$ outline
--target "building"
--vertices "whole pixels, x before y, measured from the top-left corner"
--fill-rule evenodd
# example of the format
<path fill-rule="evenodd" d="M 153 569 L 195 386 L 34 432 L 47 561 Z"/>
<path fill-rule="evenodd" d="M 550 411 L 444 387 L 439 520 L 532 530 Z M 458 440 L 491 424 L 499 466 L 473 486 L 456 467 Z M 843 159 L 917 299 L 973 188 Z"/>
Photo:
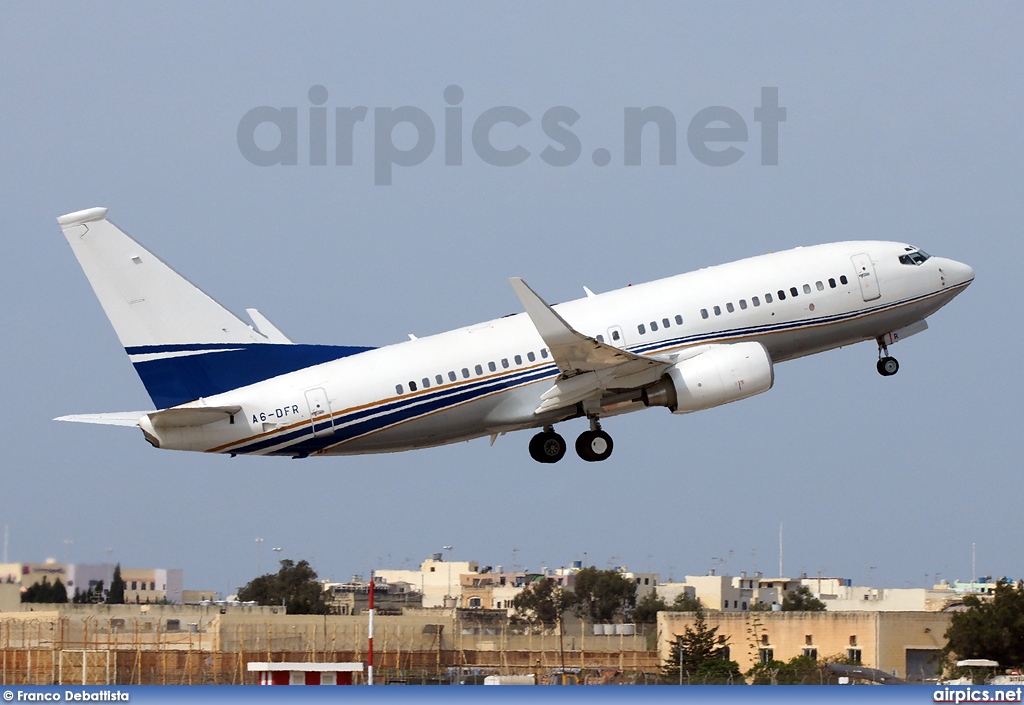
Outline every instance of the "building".
<path fill-rule="evenodd" d="M 76 592 L 86 593 L 102 584 L 104 596 L 112 584 L 115 565 L 110 563 L 98 564 L 67 564 L 48 560 L 43 563 L 14 563 L 0 564 L 0 581 L 16 583 L 23 590 L 45 579 L 52 584 L 59 578 L 65 586 L 70 601 Z M 121 573 L 124 584 L 126 602 L 155 603 L 166 601 L 173 604 L 181 604 L 183 594 L 183 571 L 179 569 L 144 569 L 122 568 Z"/>
<path fill-rule="evenodd" d="M 454 607 L 458 602 L 457 596 L 462 574 L 475 574 L 481 572 L 477 561 L 443 561 L 441 553 L 435 553 L 432 557 L 423 561 L 419 570 L 393 569 L 382 569 L 375 571 L 375 576 L 386 584 L 407 583 L 422 594 L 421 607 Z"/>
<path fill-rule="evenodd" d="M 334 583 L 326 580 L 322 581 L 323 588 L 327 594 L 326 598 L 334 614 L 345 615 L 358 615 L 369 609 L 369 601 L 370 583 L 359 576 L 354 576 L 346 583 Z M 375 610 L 379 614 L 402 614 L 403 609 L 410 607 L 422 607 L 422 594 L 410 584 L 401 580 L 390 584 L 375 576 L 374 587 Z"/>
<path fill-rule="evenodd" d="M 728 649 L 729 658 L 737 662 L 743 673 L 759 662 L 786 661 L 799 656 L 809 656 L 817 660 L 838 656 L 915 682 L 934 677 L 942 649 L 946 643 L 945 635 L 952 614 L 937 612 L 798 612 L 794 611 L 710 612 L 706 614 L 707 626 L 718 630 L 716 635 Z M 675 638 L 694 622 L 695 613 L 663 612 L 658 614 L 659 652 L 662 659 L 667 659 Z"/>

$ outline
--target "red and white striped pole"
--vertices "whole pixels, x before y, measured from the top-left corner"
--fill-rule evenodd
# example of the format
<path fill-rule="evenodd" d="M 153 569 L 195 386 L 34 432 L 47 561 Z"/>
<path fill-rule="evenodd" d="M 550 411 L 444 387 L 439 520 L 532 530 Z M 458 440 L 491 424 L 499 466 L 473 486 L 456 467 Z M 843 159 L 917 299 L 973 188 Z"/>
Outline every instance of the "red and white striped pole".
<path fill-rule="evenodd" d="M 374 571 L 371 570 L 370 575 L 369 598 L 369 606 L 368 611 L 369 615 L 368 640 L 368 685 L 373 685 L 373 643 L 374 621 Z"/>

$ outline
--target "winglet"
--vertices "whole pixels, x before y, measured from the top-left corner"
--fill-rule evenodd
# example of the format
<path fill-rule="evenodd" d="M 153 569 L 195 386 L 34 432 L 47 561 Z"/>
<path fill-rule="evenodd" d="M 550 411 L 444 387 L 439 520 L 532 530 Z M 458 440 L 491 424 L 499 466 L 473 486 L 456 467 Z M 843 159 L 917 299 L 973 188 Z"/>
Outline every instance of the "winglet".
<path fill-rule="evenodd" d="M 256 326 L 258 332 L 266 337 L 268 342 L 286 344 L 290 344 L 293 342 L 286 336 L 263 315 L 256 308 L 247 308 L 246 311 L 250 318 Z"/>
<path fill-rule="evenodd" d="M 534 292 L 521 278 L 513 277 L 508 280 L 545 343 L 551 348 L 577 343 L 584 337 L 570 326 L 559 314 Z"/>

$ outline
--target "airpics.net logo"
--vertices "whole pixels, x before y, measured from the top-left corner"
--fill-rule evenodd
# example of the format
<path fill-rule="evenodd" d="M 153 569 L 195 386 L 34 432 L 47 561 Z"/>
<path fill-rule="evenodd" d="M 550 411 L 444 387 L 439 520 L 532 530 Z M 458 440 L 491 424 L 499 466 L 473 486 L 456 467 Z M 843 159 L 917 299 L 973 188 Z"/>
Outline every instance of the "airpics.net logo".
<path fill-rule="evenodd" d="M 467 115 L 461 105 L 466 94 L 459 85 L 449 85 L 443 92 L 443 119 L 440 139 L 434 120 L 426 110 L 413 106 L 370 108 L 363 106 L 328 108 L 328 90 L 320 84 L 308 89 L 308 122 L 301 127 L 308 145 L 308 166 L 328 166 L 328 134 L 334 136 L 333 166 L 353 166 L 357 131 L 372 130 L 374 184 L 385 186 L 392 184 L 396 167 L 409 168 L 422 164 L 432 155 L 440 140 L 446 167 L 466 164 L 466 131 L 473 154 L 483 163 L 496 167 L 517 167 L 535 156 L 551 167 L 566 167 L 577 163 L 585 148 L 573 128 L 581 118 L 579 111 L 564 105 L 549 107 L 540 118 L 540 130 L 549 142 L 536 156 L 520 143 L 526 130 L 535 129 L 533 116 L 518 107 L 506 105 L 487 108 L 475 116 Z M 262 105 L 245 112 L 237 126 L 237 144 L 242 156 L 251 164 L 262 167 L 300 165 L 300 108 Z M 711 106 L 698 110 L 686 124 L 686 147 L 696 161 L 710 167 L 731 166 L 746 156 L 743 147 L 748 141 L 748 124 L 741 112 L 727 106 Z M 656 140 L 659 166 L 677 165 L 677 116 L 664 106 L 622 108 L 622 165 L 642 166 L 643 137 Z M 760 165 L 773 166 L 779 164 L 779 124 L 786 121 L 786 108 L 779 106 L 777 87 L 761 87 L 760 104 L 752 108 L 752 120 L 759 125 Z M 588 155 L 595 166 L 604 167 L 612 163 L 613 151 L 599 146 Z"/>

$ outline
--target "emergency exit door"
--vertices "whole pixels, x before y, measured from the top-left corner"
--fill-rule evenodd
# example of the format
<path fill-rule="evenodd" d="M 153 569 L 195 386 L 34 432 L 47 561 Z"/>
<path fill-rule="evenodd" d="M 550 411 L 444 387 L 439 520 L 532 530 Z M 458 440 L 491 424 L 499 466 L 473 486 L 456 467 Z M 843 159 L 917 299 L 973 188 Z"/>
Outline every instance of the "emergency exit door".
<path fill-rule="evenodd" d="M 305 391 L 305 395 L 309 410 L 314 436 L 321 436 L 333 433 L 333 420 L 329 402 L 326 391 L 322 388 L 316 388 Z"/>

